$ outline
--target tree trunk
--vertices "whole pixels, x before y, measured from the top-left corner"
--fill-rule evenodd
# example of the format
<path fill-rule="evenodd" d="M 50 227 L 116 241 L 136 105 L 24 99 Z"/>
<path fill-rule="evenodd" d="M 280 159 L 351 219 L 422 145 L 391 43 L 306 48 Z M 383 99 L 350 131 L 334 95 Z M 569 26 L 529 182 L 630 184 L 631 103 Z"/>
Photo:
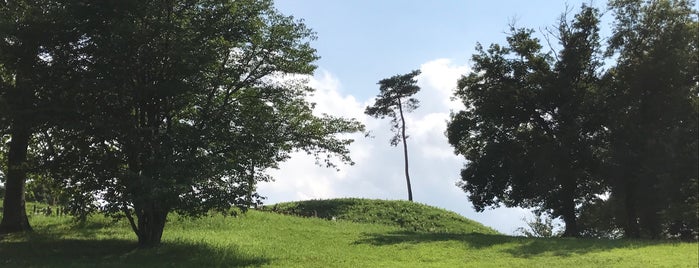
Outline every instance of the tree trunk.
<path fill-rule="evenodd" d="M 564 206 L 564 211 L 562 216 L 565 224 L 565 230 L 561 237 L 579 237 L 579 232 L 577 224 L 577 221 L 575 213 L 575 208 L 573 200 L 565 201 L 565 203 L 571 203 Z"/>
<path fill-rule="evenodd" d="M 27 217 L 25 199 L 25 186 L 28 168 L 27 157 L 29 144 L 32 133 L 32 121 L 34 112 L 34 89 L 31 78 L 35 71 L 33 65 L 33 59 L 36 55 L 35 51 L 36 46 L 26 40 L 26 45 L 22 47 L 22 55 L 19 59 L 19 66 L 15 74 L 16 85 L 8 90 L 8 102 L 12 119 L 10 131 L 11 140 L 7 157 L 7 171 L 6 175 L 4 205 L 2 222 L 0 222 L 0 233 L 8 233 L 32 230 Z"/>
<path fill-rule="evenodd" d="M 255 183 L 255 167 L 254 162 L 253 164 L 251 160 L 250 167 L 250 173 L 248 179 L 247 196 L 246 200 L 247 202 L 248 208 L 252 208 L 253 206 L 253 195 Z"/>
<path fill-rule="evenodd" d="M 577 224 L 577 218 L 575 210 L 575 194 L 577 186 L 576 181 L 573 176 L 569 175 L 567 177 L 568 181 L 564 184 L 562 189 L 564 194 L 562 199 L 562 215 L 565 225 L 565 229 L 562 235 L 564 237 L 579 237 L 580 235 Z"/>
<path fill-rule="evenodd" d="M 138 244 L 140 248 L 151 248 L 160 245 L 163 232 L 168 212 L 168 210 L 159 207 L 155 202 L 151 201 L 141 209 L 137 209 L 136 213 L 138 220 L 137 230 L 135 230 L 138 237 Z"/>
<path fill-rule="evenodd" d="M 30 225 L 26 214 L 25 199 L 25 187 L 27 168 L 27 151 L 31 134 L 28 126 L 22 123 L 14 122 L 11 131 L 11 141 L 9 145 L 7 164 L 8 169 L 7 173 L 6 188 L 4 199 L 4 205 L 2 222 L 0 224 L 0 233 L 8 233 L 26 231 L 31 231 L 32 229 Z"/>
<path fill-rule="evenodd" d="M 624 230 L 626 238 L 640 238 L 640 226 L 638 222 L 638 218 L 637 213 L 634 196 L 632 193 L 632 189 L 627 189 L 624 198 L 624 202 L 626 213 L 626 222 L 624 226 Z"/>
<path fill-rule="evenodd" d="M 403 147 L 405 163 L 405 175 L 407 184 L 408 194 L 408 200 L 412 202 L 413 200 L 411 185 L 409 174 L 409 167 L 408 154 L 406 134 L 406 126 L 402 108 L 402 104 L 400 100 L 398 102 L 398 106 L 400 114 L 402 126 L 401 126 Z"/>
<path fill-rule="evenodd" d="M 139 248 L 150 248 L 160 245 L 167 215 L 169 212 L 169 207 L 163 203 L 163 196 L 155 194 L 158 182 L 153 179 L 150 175 L 142 175 L 144 172 L 139 168 L 144 165 L 139 163 L 139 153 L 132 153 L 128 158 L 130 162 L 129 167 L 133 174 L 140 174 L 132 178 L 133 182 L 127 183 L 127 191 L 131 193 L 132 198 L 133 209 L 136 219 L 131 215 L 131 210 L 128 205 L 124 204 L 123 210 L 133 230 L 137 235 Z"/>

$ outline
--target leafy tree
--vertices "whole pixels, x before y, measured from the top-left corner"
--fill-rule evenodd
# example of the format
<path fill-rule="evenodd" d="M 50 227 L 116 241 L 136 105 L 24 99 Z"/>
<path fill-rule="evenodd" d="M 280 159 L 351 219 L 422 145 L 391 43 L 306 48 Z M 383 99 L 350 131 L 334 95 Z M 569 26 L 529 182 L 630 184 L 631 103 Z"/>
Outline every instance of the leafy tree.
<path fill-rule="evenodd" d="M 350 140 L 341 141 L 331 138 L 335 133 L 351 130 L 360 130 L 364 128 L 356 122 L 332 117 L 326 115 L 320 118 L 313 115 L 312 106 L 300 98 L 275 103 L 275 107 L 271 107 L 260 95 L 258 91 L 250 90 L 241 93 L 239 107 L 235 114 L 234 124 L 240 126 L 240 130 L 231 134 L 229 144 L 236 144 L 236 150 L 230 155 L 232 163 L 236 163 L 231 167 L 235 172 L 234 188 L 238 188 L 241 192 L 240 197 L 246 197 L 245 202 L 236 203 L 249 207 L 260 203 L 253 200 L 260 197 L 255 194 L 255 186 L 258 181 L 268 181 L 272 179 L 264 170 L 278 167 L 278 163 L 288 159 L 292 151 L 301 149 L 311 153 L 326 152 L 336 152 L 342 157 L 346 157 L 342 161 L 353 163 L 345 156 L 349 153 L 345 147 Z M 316 158 L 323 161 L 326 166 L 336 168 L 335 164 L 328 159 Z"/>
<path fill-rule="evenodd" d="M 35 136 L 32 146 L 30 146 L 28 163 L 31 163 L 32 168 L 32 172 L 28 174 L 26 185 L 26 199 L 29 201 L 43 203 L 52 206 L 65 206 L 69 204 L 68 199 L 69 196 L 64 187 L 58 179 L 54 178 L 50 171 L 51 171 L 46 165 L 47 161 L 43 159 L 39 159 L 47 155 L 40 151 L 47 149 L 41 145 L 41 143 Z"/>
<path fill-rule="evenodd" d="M 391 118 L 391 128 L 394 134 L 390 141 L 391 146 L 397 146 L 400 140 L 403 146 L 405 169 L 405 174 L 408 192 L 408 200 L 413 202 L 413 198 L 409 174 L 409 167 L 407 143 L 406 126 L 404 116 L 404 112 L 411 112 L 419 106 L 419 101 L 411 96 L 417 93 L 420 89 L 415 78 L 420 74 L 420 70 L 415 70 L 407 74 L 393 76 L 379 81 L 380 91 L 373 105 L 366 108 L 365 113 L 373 117 L 383 119 L 387 117 Z"/>
<path fill-rule="evenodd" d="M 73 19 L 65 13 L 64 5 L 51 1 L 33 0 L 35 1 L 6 1 L 0 5 L 0 101 L 4 105 L 0 110 L 0 132 L 10 135 L 7 151 L 6 164 L 7 170 L 6 174 L 3 218 L 0 224 L 0 233 L 31 230 L 26 214 L 25 205 L 25 183 L 28 173 L 32 167 L 28 160 L 28 149 L 32 142 L 32 136 L 40 129 L 44 128 L 61 113 L 63 102 L 56 100 L 66 82 L 64 78 L 68 65 L 63 54 L 78 37 L 68 25 Z"/>
<path fill-rule="evenodd" d="M 460 187 L 470 194 L 469 198 L 477 210 L 482 211 L 487 207 L 501 205 L 531 207 L 564 219 L 565 225 L 563 236 L 579 236 L 577 224 L 577 207 L 589 201 L 602 190 L 596 171 L 595 148 L 599 147 L 600 120 L 595 108 L 599 45 L 598 28 L 599 15 L 596 9 L 584 6 L 570 24 L 562 16 L 558 29 L 561 48 L 554 60 L 548 53 L 543 53 L 539 40 L 532 37 L 533 30 L 513 29 L 506 46 L 492 44 L 487 51 L 480 44 L 476 47 L 478 54 L 473 55 L 474 71 L 459 80 L 456 96 L 464 102 L 466 110 L 453 114 L 447 130 L 447 136 L 456 153 L 464 156 L 468 162 L 462 171 Z"/>
<path fill-rule="evenodd" d="M 73 16 L 80 22 L 79 30 L 82 34 L 76 60 L 83 59 L 79 86 L 73 89 L 79 121 L 63 129 L 52 129 L 52 171 L 74 195 L 75 207 L 86 213 L 91 211 L 97 198 L 106 205 L 100 208 L 111 216 L 127 218 L 142 248 L 160 244 L 168 213 L 172 211 L 187 215 L 200 215 L 212 209 L 226 209 L 233 205 L 246 205 L 245 196 L 254 182 L 244 173 L 247 169 L 272 167 L 287 158 L 290 151 L 304 150 L 332 167 L 334 155 L 350 163 L 347 147 L 353 140 L 337 138 L 334 134 L 359 131 L 363 126 L 354 120 L 325 116 L 315 116 L 305 97 L 312 90 L 289 74 L 311 74 L 315 68 L 311 63 L 318 58 L 308 42 L 315 35 L 300 22 L 278 13 L 269 0 L 232 1 L 219 0 L 197 1 L 166 1 L 86 2 L 75 5 Z"/>
<path fill-rule="evenodd" d="M 607 155 L 608 183 L 612 188 L 610 201 L 620 213 L 616 216 L 627 237 L 646 237 L 655 238 L 683 233 L 689 237 L 696 236 L 699 231 L 697 215 L 699 195 L 698 183 L 699 175 L 698 135 L 699 101 L 699 30 L 693 1 L 653 1 L 619 0 L 608 3 L 616 18 L 608 53 L 618 56 L 617 65 L 608 72 L 607 106 L 611 115 L 607 123 L 609 130 L 609 150 Z"/>
<path fill-rule="evenodd" d="M 36 14 L 29 13 L 24 16 L 18 16 L 22 7 L 6 4 L 1 6 L 0 15 L 1 19 L 0 23 L 2 38 L 4 42 L 0 43 L 0 55 L 3 68 L 2 80 L 0 86 L 2 96 L 8 108 L 3 118 L 8 129 L 11 139 L 7 156 L 7 178 L 5 182 L 6 192 L 4 199 L 4 206 L 2 222 L 0 222 L 0 233 L 4 233 L 31 230 L 26 214 L 24 195 L 24 186 L 26 178 L 26 154 L 31 134 L 31 109 L 33 105 L 33 100 L 34 82 L 31 76 L 35 74 L 33 66 L 39 47 L 36 37 L 26 35 L 22 36 L 21 32 L 30 32 L 30 29 L 18 29 L 25 20 L 37 20 Z M 13 47 L 14 51 L 10 52 Z"/>

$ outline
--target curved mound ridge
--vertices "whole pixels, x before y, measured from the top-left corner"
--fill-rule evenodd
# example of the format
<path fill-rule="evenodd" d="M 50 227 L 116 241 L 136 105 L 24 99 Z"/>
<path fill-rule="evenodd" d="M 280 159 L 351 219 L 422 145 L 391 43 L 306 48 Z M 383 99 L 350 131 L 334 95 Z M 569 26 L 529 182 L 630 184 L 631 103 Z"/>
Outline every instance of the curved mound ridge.
<path fill-rule="evenodd" d="M 262 210 L 286 214 L 309 217 L 315 217 L 327 219 L 345 220 L 360 223 L 371 223 L 398 226 L 410 231 L 438 233 L 468 233 L 497 234 L 496 231 L 477 222 L 466 218 L 454 212 L 418 203 L 400 200 L 379 200 L 352 198 L 343 198 L 342 199 L 312 200 L 280 203 L 264 206 Z"/>

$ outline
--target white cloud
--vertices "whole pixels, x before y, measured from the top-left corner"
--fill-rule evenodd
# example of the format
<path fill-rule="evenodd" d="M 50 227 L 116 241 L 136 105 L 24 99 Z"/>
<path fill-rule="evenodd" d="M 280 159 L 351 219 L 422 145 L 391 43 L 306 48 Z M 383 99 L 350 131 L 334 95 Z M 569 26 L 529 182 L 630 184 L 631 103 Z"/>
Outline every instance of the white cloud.
<path fill-rule="evenodd" d="M 315 112 L 355 118 L 366 125 L 367 129 L 371 131 L 374 138 L 366 138 L 359 133 L 354 136 L 356 141 L 350 147 L 352 159 L 357 163 L 353 166 L 340 166 L 342 171 L 316 166 L 313 157 L 298 153 L 286 162 L 281 164 L 279 169 L 268 171 L 277 180 L 259 185 L 260 194 L 268 197 L 267 203 L 312 199 L 344 197 L 353 197 L 387 199 L 407 199 L 407 192 L 403 169 L 403 159 L 402 148 L 389 146 L 390 132 L 389 120 L 380 120 L 368 117 L 363 113 L 366 106 L 372 103 L 373 99 L 360 101 L 351 95 L 342 94 L 341 81 L 326 70 L 322 70 L 309 80 L 309 85 L 317 90 L 309 100 L 317 104 Z M 408 140 L 411 182 L 415 201 L 451 210 L 510 235 L 517 227 L 525 225 L 520 219 L 531 214 L 527 210 L 516 208 L 503 208 L 477 213 L 472 209 L 465 193 L 456 186 L 464 160 L 454 154 L 445 137 L 446 124 L 451 110 L 462 109 L 463 105 L 450 99 L 458 78 L 470 70 L 464 65 L 454 65 L 449 59 L 438 59 L 421 65 L 422 74 L 418 78 L 418 84 L 422 89 L 416 96 L 421 102 L 421 107 L 406 116 L 409 136 Z"/>

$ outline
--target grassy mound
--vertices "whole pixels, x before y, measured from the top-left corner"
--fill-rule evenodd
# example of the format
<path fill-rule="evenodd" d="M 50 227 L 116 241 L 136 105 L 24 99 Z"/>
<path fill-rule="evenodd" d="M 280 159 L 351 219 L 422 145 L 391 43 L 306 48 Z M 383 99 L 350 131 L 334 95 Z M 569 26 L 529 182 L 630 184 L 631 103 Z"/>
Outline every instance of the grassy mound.
<path fill-rule="evenodd" d="M 397 226 L 410 231 L 438 233 L 468 233 L 497 234 L 496 231 L 477 222 L 466 218 L 456 213 L 442 209 L 418 203 L 398 200 L 378 200 L 350 198 L 342 199 L 315 200 L 281 203 L 263 207 L 263 210 L 293 215 L 329 219 L 345 220 L 360 223 L 370 223 Z"/>

